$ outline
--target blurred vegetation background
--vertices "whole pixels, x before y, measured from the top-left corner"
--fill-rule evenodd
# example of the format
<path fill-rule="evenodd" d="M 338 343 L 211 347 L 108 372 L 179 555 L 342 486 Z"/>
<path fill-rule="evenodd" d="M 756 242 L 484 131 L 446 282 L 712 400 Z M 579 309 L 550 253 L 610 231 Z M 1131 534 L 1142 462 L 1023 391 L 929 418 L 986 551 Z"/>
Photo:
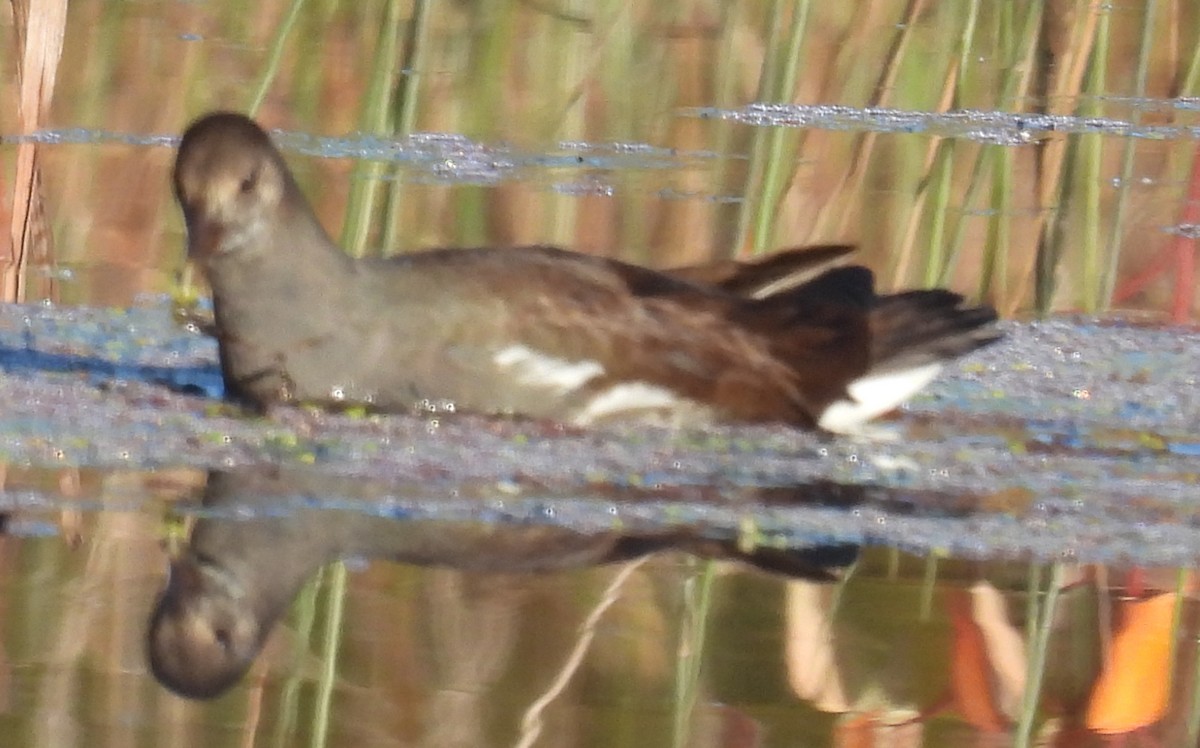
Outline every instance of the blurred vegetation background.
<path fill-rule="evenodd" d="M 594 168 L 585 162 L 561 183 L 566 166 L 554 161 L 491 185 L 434 182 L 392 160 L 291 157 L 325 224 L 352 252 L 407 251 L 433 246 L 547 242 L 659 266 L 823 241 L 856 242 L 886 287 L 945 284 L 990 300 L 1007 312 L 1107 308 L 1116 291 L 1122 304 L 1191 312 L 1184 215 L 1198 113 L 1200 6 L 1181 0 L 1099 3 L 1083 0 L 809 2 L 805 0 L 633 2 L 629 0 L 267 0 L 248 10 L 239 2 L 132 2 L 17 0 L 2 10 L 1 100 L 25 102 L 30 80 L 46 80 L 27 63 L 25 26 L 43 38 L 61 17 L 62 57 L 44 61 L 58 77 L 52 101 L 0 109 L 0 133 L 13 134 L 81 128 L 94 142 L 38 145 L 36 191 L 14 176 L 19 148 L 11 137 L 0 148 L 4 211 L 24 226 L 7 233 L 33 266 L 29 298 L 53 294 L 68 302 L 127 304 L 136 292 L 165 290 L 182 262 L 181 227 L 167 184 L 172 150 L 149 135 L 175 136 L 196 115 L 217 107 L 253 112 L 267 127 L 327 136 L 369 134 L 392 140 L 419 131 L 460 133 L 482 144 L 555 155 L 567 144 L 637 144 L 702 155 L 676 170 Z M 697 116 L 694 108 L 734 109 L 752 102 L 817 103 L 935 112 L 969 109 L 1075 115 L 1122 123 L 1178 123 L 1181 137 L 1153 139 L 1106 131 L 1038 137 L 1017 146 L 932 134 L 746 125 L 717 116 Z"/>

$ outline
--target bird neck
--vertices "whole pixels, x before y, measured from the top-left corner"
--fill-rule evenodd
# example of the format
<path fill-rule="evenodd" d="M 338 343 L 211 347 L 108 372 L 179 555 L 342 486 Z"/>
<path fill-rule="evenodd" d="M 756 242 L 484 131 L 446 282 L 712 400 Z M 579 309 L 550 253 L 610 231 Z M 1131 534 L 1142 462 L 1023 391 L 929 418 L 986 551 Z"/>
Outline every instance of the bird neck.
<path fill-rule="evenodd" d="M 288 263 L 309 263 L 323 271 L 335 273 L 349 272 L 355 262 L 334 241 L 318 220 L 315 213 L 290 174 L 286 174 L 284 198 L 278 207 L 275 234 L 270 237 L 273 253 Z"/>

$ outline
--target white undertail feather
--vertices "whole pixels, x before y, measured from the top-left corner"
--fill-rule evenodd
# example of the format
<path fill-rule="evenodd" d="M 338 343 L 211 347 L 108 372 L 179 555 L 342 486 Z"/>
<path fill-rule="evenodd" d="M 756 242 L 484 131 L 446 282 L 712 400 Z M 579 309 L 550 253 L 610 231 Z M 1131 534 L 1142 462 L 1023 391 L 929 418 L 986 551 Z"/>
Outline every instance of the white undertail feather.
<path fill-rule="evenodd" d="M 943 365 L 939 363 L 931 363 L 919 367 L 865 376 L 850 383 L 846 390 L 851 398 L 834 402 L 821 413 L 818 424 L 822 429 L 837 433 L 854 433 L 867 421 L 896 407 L 925 386 L 936 377 Z"/>
<path fill-rule="evenodd" d="M 501 349 L 492 358 L 496 365 L 509 371 L 516 380 L 527 386 L 544 388 L 550 393 L 562 396 L 583 389 L 589 382 L 605 373 L 604 366 L 593 360 L 571 361 L 546 354 L 519 344 L 514 344 Z M 673 412 L 678 406 L 688 404 L 669 389 L 639 381 L 618 383 L 596 393 L 579 409 L 571 420 L 575 425 L 586 426 L 608 419 L 643 416 L 652 413 Z"/>
<path fill-rule="evenodd" d="M 516 380 L 526 385 L 543 386 L 561 395 L 580 388 L 589 381 L 603 374 L 605 370 L 601 364 L 592 360 L 570 361 L 545 354 L 519 344 L 513 344 L 496 353 L 493 359 L 498 366 L 512 370 Z"/>
<path fill-rule="evenodd" d="M 627 382 L 617 384 L 595 395 L 587 404 L 572 420 L 577 425 L 584 426 L 613 417 L 634 416 L 656 411 L 671 411 L 682 404 L 681 399 L 668 389 L 643 382 Z"/>
<path fill-rule="evenodd" d="M 820 414 L 818 425 L 827 431 L 848 434 L 858 433 L 867 421 L 896 407 L 932 381 L 943 367 L 939 362 L 909 369 L 865 376 L 850 383 L 847 388 L 848 398 L 834 402 Z M 563 395 L 582 388 L 589 382 L 605 373 L 604 367 L 594 360 L 572 361 L 548 355 L 515 343 L 498 351 L 492 359 L 499 367 L 509 370 L 517 381 L 533 387 L 545 387 L 548 392 Z M 570 419 L 577 425 L 585 426 L 612 418 L 631 417 L 656 412 L 671 412 L 688 406 L 688 402 L 667 388 L 639 381 L 619 383 L 597 393 Z"/>

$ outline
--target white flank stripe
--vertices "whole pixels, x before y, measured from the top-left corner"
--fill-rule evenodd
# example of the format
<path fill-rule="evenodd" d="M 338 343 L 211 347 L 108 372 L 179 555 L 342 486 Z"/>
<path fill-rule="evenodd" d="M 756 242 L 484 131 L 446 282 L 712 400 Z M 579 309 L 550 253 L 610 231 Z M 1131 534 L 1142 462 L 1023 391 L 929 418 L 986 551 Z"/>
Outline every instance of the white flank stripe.
<path fill-rule="evenodd" d="M 892 409 L 914 394 L 934 379 L 943 366 L 938 362 L 919 367 L 877 375 L 869 375 L 852 382 L 847 389 L 851 399 L 835 401 L 821 414 L 818 425 L 825 430 L 838 433 L 853 433 L 860 425 L 873 418 Z"/>
<path fill-rule="evenodd" d="M 597 361 L 587 360 L 574 362 L 544 354 L 520 344 L 516 344 L 507 347 L 496 353 L 493 360 L 500 367 L 512 370 L 517 380 L 523 384 L 534 386 L 543 386 L 560 393 L 566 393 L 579 388 L 592 379 L 604 373 L 604 369 Z"/>
<path fill-rule="evenodd" d="M 656 410 L 678 407 L 680 400 L 670 390 L 643 382 L 620 383 L 599 393 L 572 420 L 578 425 L 588 425 L 605 418 L 626 415 L 632 415 L 639 411 Z"/>

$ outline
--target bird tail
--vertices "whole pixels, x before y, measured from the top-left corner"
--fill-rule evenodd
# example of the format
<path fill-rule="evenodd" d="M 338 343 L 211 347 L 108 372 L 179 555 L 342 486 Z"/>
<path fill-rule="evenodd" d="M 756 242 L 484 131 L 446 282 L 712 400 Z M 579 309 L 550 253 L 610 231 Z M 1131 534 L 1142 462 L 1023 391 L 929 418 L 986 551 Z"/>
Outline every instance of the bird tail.
<path fill-rule="evenodd" d="M 771 339 L 773 354 L 791 368 L 801 397 L 819 427 L 832 431 L 852 431 L 867 420 L 897 406 L 930 381 L 946 362 L 996 341 L 1002 336 L 993 326 L 997 315 L 991 307 L 967 305 L 961 295 L 942 289 L 908 291 L 889 295 L 876 295 L 871 270 L 858 266 L 835 268 L 794 289 L 754 302 L 748 309 L 753 318 L 748 323 Z"/>

